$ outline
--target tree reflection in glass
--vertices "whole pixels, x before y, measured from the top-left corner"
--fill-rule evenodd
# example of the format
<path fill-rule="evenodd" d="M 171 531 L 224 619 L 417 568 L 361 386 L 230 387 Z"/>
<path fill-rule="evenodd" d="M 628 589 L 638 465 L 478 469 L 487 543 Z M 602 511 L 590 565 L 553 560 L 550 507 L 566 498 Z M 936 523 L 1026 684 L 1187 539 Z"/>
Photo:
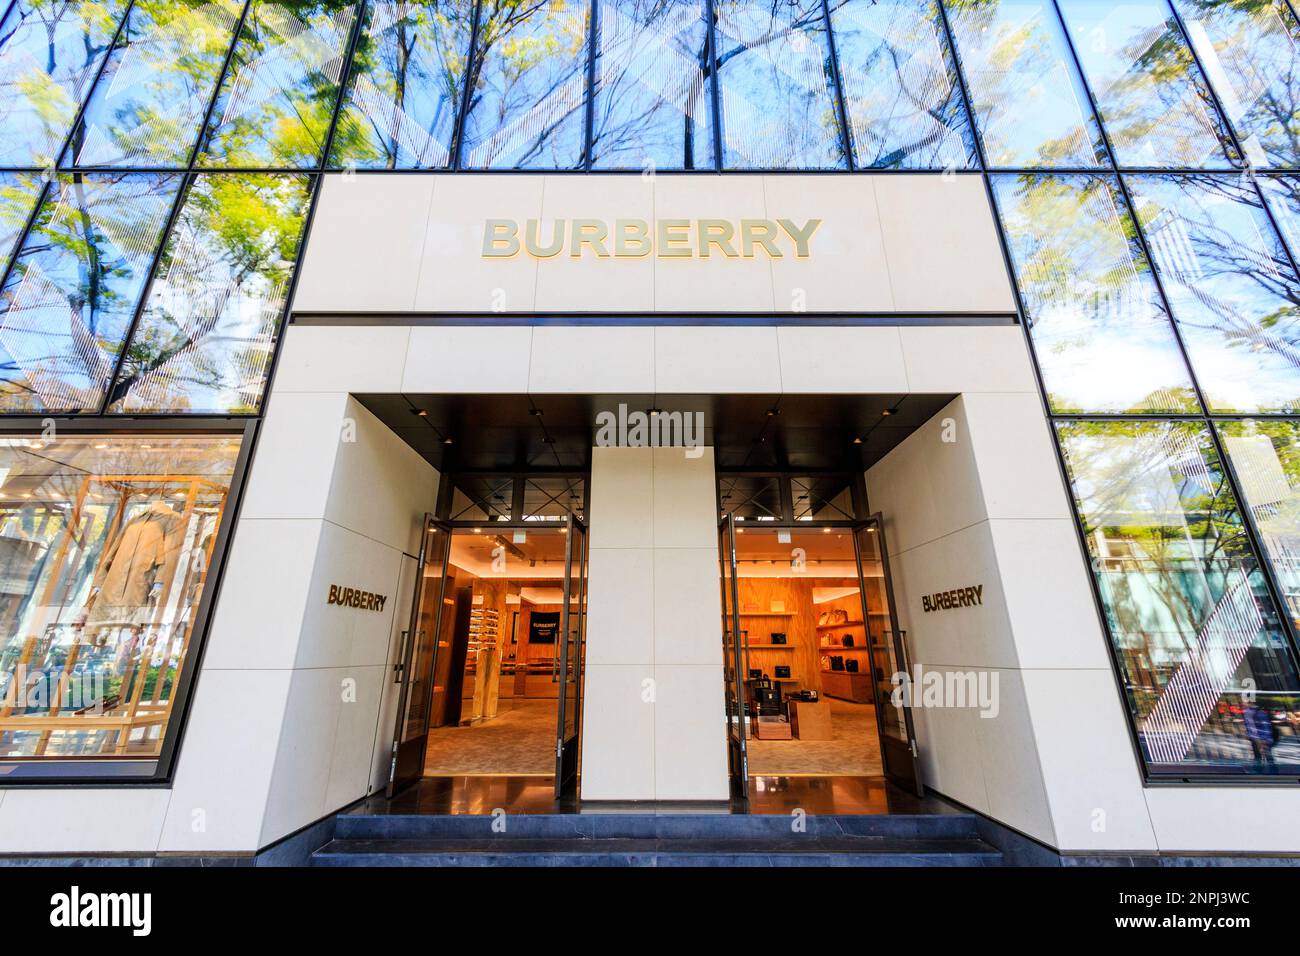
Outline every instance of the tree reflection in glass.
<path fill-rule="evenodd" d="M 240 0 L 135 0 L 120 37 L 70 142 L 66 161 L 83 166 L 186 167 L 244 6 Z"/>
<path fill-rule="evenodd" d="M 977 125 L 989 167 L 1095 167 L 1103 165 L 1105 157 L 1101 135 L 1050 0 L 947 0 L 946 5 L 957 48 L 958 58 L 966 78 Z"/>
<path fill-rule="evenodd" d="M 1172 0 L 1186 26 L 1188 35 L 1251 163 L 1257 166 L 1300 167 L 1300 27 L 1285 0 Z"/>
<path fill-rule="evenodd" d="M 481 4 L 478 37 L 470 66 L 469 106 L 462 124 L 461 167 L 469 168 L 574 169 L 584 162 L 586 75 L 590 5 L 580 0 L 486 0 Z"/>
<path fill-rule="evenodd" d="M 1121 3 L 1098 4 L 1093 0 L 1060 0 L 1060 8 L 1119 164 L 1130 167 L 1227 168 L 1234 153 L 1228 135 L 1188 46 L 1165 0 L 1127 0 Z"/>
<path fill-rule="evenodd" d="M 0 165 L 51 167 L 109 48 L 127 0 L 18 0 L 0 22 Z"/>
<path fill-rule="evenodd" d="M 1243 419 L 1222 421 L 1216 424 L 1245 505 L 1249 509 L 1267 559 L 1273 570 L 1292 619 L 1300 628 L 1300 421 L 1281 419 Z"/>
<path fill-rule="evenodd" d="M 98 173 L 61 175 L 52 185 L 24 242 L 0 297 L 0 410 L 8 412 L 98 412 L 181 183 L 181 174 Z"/>
<path fill-rule="evenodd" d="M 320 164 L 339 89 L 347 43 L 356 16 L 356 4 L 342 0 L 253 0 L 220 89 L 199 160 L 202 166 L 222 168 L 314 168 Z"/>
<path fill-rule="evenodd" d="M 711 169 L 713 165 L 712 116 L 709 79 L 711 73 L 704 4 L 698 0 L 600 0 L 596 40 L 593 166 L 601 168 Z"/>
<path fill-rule="evenodd" d="M 1300 260 L 1300 177 L 1292 176 L 1259 176 L 1256 181 L 1259 186 L 1271 213 L 1294 259 Z"/>
<path fill-rule="evenodd" d="M 1208 405 L 1218 412 L 1300 411 L 1300 283 L 1252 185 L 1236 176 L 1160 174 L 1125 177 L 1173 313 Z"/>
<path fill-rule="evenodd" d="M 474 10 L 473 0 L 424 0 L 420 2 L 378 2 L 367 5 L 366 17 L 351 65 L 348 84 L 331 151 L 330 166 L 387 169 L 446 168 L 449 164 L 453 131 L 460 104 Z"/>
<path fill-rule="evenodd" d="M 155 278 L 123 360 L 122 371 L 109 396 L 110 412 L 169 412 L 251 414 L 259 408 L 278 334 L 308 199 L 309 178 L 301 174 L 212 174 L 199 175 L 189 190 L 157 268 Z"/>
<path fill-rule="evenodd" d="M 974 163 L 974 146 L 955 68 L 935 3 L 915 0 L 832 0 L 829 8 L 857 165 L 861 168 L 910 168 L 923 169 L 966 168 Z"/>
<path fill-rule="evenodd" d="M 0 173 L 0 275 L 7 267 L 14 247 L 34 208 L 43 184 L 40 176 L 36 174 L 14 173 Z"/>
<path fill-rule="evenodd" d="M 1138 243 L 1136 231 L 1113 178 L 1083 174 L 997 174 L 991 180 L 1049 402 L 1054 412 L 1162 412 L 1195 413 L 1198 409 L 1194 389 L 1148 263 Z"/>
<path fill-rule="evenodd" d="M 1300 689 L 1295 662 L 1207 428 L 1198 422 L 1112 421 L 1059 422 L 1057 428 L 1130 709 L 1150 769 L 1154 774 L 1293 772 L 1300 763 L 1300 738 L 1296 734 Z"/>
<path fill-rule="evenodd" d="M 764 0 L 716 0 L 717 64 L 720 94 L 724 168 L 783 169 L 842 168 L 847 166 L 846 148 L 837 113 L 827 27 L 819 0 L 791 0 L 782 4 Z"/>

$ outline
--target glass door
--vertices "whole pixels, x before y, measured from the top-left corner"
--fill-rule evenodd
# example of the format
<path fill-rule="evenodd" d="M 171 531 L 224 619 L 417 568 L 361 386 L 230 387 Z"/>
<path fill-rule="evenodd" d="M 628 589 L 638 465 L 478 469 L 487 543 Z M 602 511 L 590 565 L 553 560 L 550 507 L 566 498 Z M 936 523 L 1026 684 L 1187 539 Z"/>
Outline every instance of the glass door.
<path fill-rule="evenodd" d="M 719 546 L 721 571 L 723 660 L 724 666 L 724 695 L 726 718 L 728 759 L 733 797 L 742 800 L 748 799 L 747 721 L 746 712 L 746 663 L 738 610 L 734 517 L 729 513 L 721 522 L 719 530 Z"/>
<path fill-rule="evenodd" d="M 578 782 L 581 718 L 582 672 L 585 648 L 586 602 L 586 567 L 587 545 L 585 524 L 576 516 L 570 513 L 567 520 L 567 544 L 559 661 L 559 674 L 555 787 L 556 799 L 576 795 Z"/>
<path fill-rule="evenodd" d="M 878 513 L 855 528 L 857 560 L 862 583 L 863 613 L 870 650 L 873 690 L 884 773 L 889 780 L 899 786 L 922 795 L 922 785 L 910 698 L 903 696 L 896 674 L 910 679 L 910 667 L 904 633 L 898 627 L 882 521 Z"/>
<path fill-rule="evenodd" d="M 419 779 L 423 772 L 430 724 L 433 677 L 436 671 L 443 597 L 451 535 L 449 527 L 426 514 L 424 532 L 421 540 L 410 623 L 395 668 L 395 678 L 401 685 L 394 736 L 387 796 L 391 798 L 398 790 Z"/>

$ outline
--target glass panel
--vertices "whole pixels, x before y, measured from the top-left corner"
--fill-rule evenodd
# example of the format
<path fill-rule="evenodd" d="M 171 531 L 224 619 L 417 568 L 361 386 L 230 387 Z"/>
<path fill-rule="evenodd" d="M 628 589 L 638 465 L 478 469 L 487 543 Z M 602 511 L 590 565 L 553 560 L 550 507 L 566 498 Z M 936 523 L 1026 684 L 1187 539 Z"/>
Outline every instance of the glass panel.
<path fill-rule="evenodd" d="M 837 114 L 827 31 L 820 0 L 790 0 L 781 4 L 752 0 L 719 0 L 715 3 L 724 165 L 728 168 L 845 168 L 846 158 Z"/>
<path fill-rule="evenodd" d="M 51 442 L 17 437 L 0 438 L 0 736 L 0 757 L 14 758 L 156 757 L 173 713 L 179 677 L 191 654 L 194 618 L 201 599 L 240 444 L 232 436 L 60 436 Z"/>
<path fill-rule="evenodd" d="M 181 174 L 62 174 L 51 187 L 0 294 L 0 410 L 10 412 L 99 411 L 182 180 Z"/>
<path fill-rule="evenodd" d="M 453 128 L 461 100 L 474 8 L 473 0 L 425 0 L 413 3 L 382 2 L 370 4 L 352 62 L 349 82 L 331 151 L 330 165 L 337 167 L 410 169 L 448 167 Z"/>
<path fill-rule="evenodd" d="M 454 487 L 450 519 L 466 521 L 485 520 L 509 521 L 512 515 L 514 478 L 508 477 L 476 477 L 458 476 Z"/>
<path fill-rule="evenodd" d="M 1234 151 L 1191 52 L 1165 0 L 1129 0 L 1115 4 L 1099 4 L 1092 0 L 1061 0 L 1059 5 L 1120 166 L 1147 167 L 1226 168 Z"/>
<path fill-rule="evenodd" d="M 136 0 L 114 50 L 78 124 L 67 153 L 78 166 L 170 167 L 187 165 L 242 11 L 243 0 L 182 0 Z"/>
<path fill-rule="evenodd" d="M 571 169 L 582 165 L 584 136 L 589 5 L 579 0 L 538 0 L 532 3 L 505 2 L 483 7 L 470 83 L 471 95 L 463 132 L 459 163 L 466 168 Z"/>
<path fill-rule="evenodd" d="M 947 0 L 949 17 L 989 167 L 1096 167 L 1106 162 L 1103 142 L 1061 28 L 1048 0 Z"/>
<path fill-rule="evenodd" d="M 285 167 L 312 168 L 319 165 L 336 100 L 348 39 L 355 17 L 355 3 L 333 0 L 299 3 L 253 0 L 215 104 L 200 163 L 210 167 Z"/>
<path fill-rule="evenodd" d="M 848 478 L 792 477 L 791 484 L 794 519 L 800 521 L 825 521 L 852 520 L 854 516 L 851 487 Z"/>
<path fill-rule="evenodd" d="M 1266 558 L 1272 566 L 1292 620 L 1300 627 L 1300 422 L 1289 420 L 1241 420 L 1220 422 L 1217 426 L 1245 505 L 1250 510 Z"/>
<path fill-rule="evenodd" d="M 425 527 L 424 562 L 421 566 L 421 578 L 417 584 L 415 634 L 407 636 L 412 642 L 409 661 L 404 661 L 409 677 L 405 691 L 405 709 L 399 723 L 397 738 L 399 743 L 425 737 L 430 725 L 431 682 L 435 679 L 435 668 L 438 656 L 439 636 L 447 631 L 448 618 L 454 619 L 454 613 L 449 613 L 440 626 L 440 620 L 448 544 L 447 531 L 431 524 Z M 404 613 L 399 607 L 396 613 Z"/>
<path fill-rule="evenodd" d="M 1300 763 L 1300 741 L 1282 715 L 1296 709 L 1300 691 L 1294 660 L 1206 426 L 1198 423 L 1089 421 L 1057 424 L 1131 714 L 1150 770 L 1156 774 L 1271 772 L 1279 770 L 1294 774 Z"/>
<path fill-rule="evenodd" d="M 1163 302 L 1113 178 L 1088 175 L 1003 174 L 990 177 L 1049 400 L 1055 412 L 1197 412 L 1194 390 Z"/>
<path fill-rule="evenodd" d="M 582 478 L 555 477 L 547 478 L 526 479 L 524 487 L 523 520 L 536 520 L 568 517 L 570 513 L 582 518 L 583 512 L 584 482 Z"/>
<path fill-rule="evenodd" d="M 605 168 L 709 169 L 714 166 L 705 5 L 697 0 L 668 5 L 659 0 L 599 0 L 595 72 L 594 167 Z"/>
<path fill-rule="evenodd" d="M 870 660 L 874 690 L 879 706 L 880 733 L 906 745 L 910 744 L 904 707 L 911 697 L 895 692 L 902 685 L 901 677 L 908 674 L 906 662 L 900 658 L 899 643 L 905 638 L 893 630 L 890 595 L 880 543 L 880 533 L 874 521 L 855 533 L 862 576 L 863 600 L 866 606 L 866 632 L 870 645 Z"/>
<path fill-rule="evenodd" d="M 720 476 L 718 480 L 720 509 L 722 515 L 731 514 L 738 520 L 776 521 L 780 519 L 782 512 L 780 491 L 781 479 L 773 477 L 730 477 Z"/>
<path fill-rule="evenodd" d="M 975 150 L 954 64 L 935 3 L 928 0 L 846 0 L 831 6 L 831 19 L 857 165 L 864 168 L 965 168 L 974 164 Z"/>
<path fill-rule="evenodd" d="M 745 705 L 745 663 L 739 637 L 737 587 L 733 564 L 735 540 L 731 524 L 725 521 L 720 525 L 719 538 L 720 578 L 722 618 L 721 627 L 724 670 L 724 706 L 727 730 L 729 770 L 735 782 L 743 788 L 747 774 L 746 759 L 746 739 L 750 730 L 749 714 Z"/>
<path fill-rule="evenodd" d="M 0 166 L 52 166 L 64 140 L 110 46 L 126 4 L 125 0 L 18 0 L 0 23 Z"/>
<path fill-rule="evenodd" d="M 19 236 L 25 227 L 40 194 L 43 183 L 39 175 L 16 173 L 0 173 L 0 275 L 6 269 Z"/>
<path fill-rule="evenodd" d="M 1186 175 L 1152 175 L 1126 177 L 1137 214 L 1207 403 L 1216 411 L 1288 411 L 1300 409 L 1300 284 L 1253 188 L 1235 176 Z"/>
<path fill-rule="evenodd" d="M 579 728 L 581 680 L 585 646 L 586 582 L 586 535 L 581 526 L 574 524 L 568 537 L 568 558 L 566 587 L 565 591 L 568 602 L 564 619 L 565 628 L 563 690 L 564 694 L 562 739 L 567 741 L 576 736 Z"/>
<path fill-rule="evenodd" d="M 1253 0 L 1249 2 L 1208 2 L 1204 0 L 1174 0 L 1174 5 L 1182 17 L 1187 34 L 1251 163 L 1257 166 L 1300 166 L 1300 31 L 1284 0 Z"/>
<path fill-rule="evenodd" d="M 168 241 L 109 401 L 109 412 L 147 412 L 164 411 L 218 414 L 249 414 L 259 408 L 279 329 L 308 201 L 308 176 L 279 174 L 211 174 L 195 177 Z"/>
<path fill-rule="evenodd" d="M 1300 258 L 1300 178 L 1291 176 L 1282 177 L 1268 176 L 1260 176 L 1256 180 L 1278 227 L 1294 258 Z"/>

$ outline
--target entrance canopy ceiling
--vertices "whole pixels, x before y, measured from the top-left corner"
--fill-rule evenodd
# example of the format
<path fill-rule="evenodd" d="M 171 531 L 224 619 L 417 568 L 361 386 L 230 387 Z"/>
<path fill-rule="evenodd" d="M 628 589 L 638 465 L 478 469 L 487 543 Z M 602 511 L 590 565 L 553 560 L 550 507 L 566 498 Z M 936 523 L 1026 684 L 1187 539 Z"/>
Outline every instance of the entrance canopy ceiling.
<path fill-rule="evenodd" d="M 695 443 L 714 447 L 719 470 L 848 470 L 868 468 L 956 397 L 950 394 L 782 395 L 451 395 L 445 394 L 357 394 L 357 399 L 431 463 L 442 471 L 550 469 L 582 470 L 588 468 L 599 423 L 613 421 L 635 425 L 638 415 L 691 415 L 703 430 Z"/>

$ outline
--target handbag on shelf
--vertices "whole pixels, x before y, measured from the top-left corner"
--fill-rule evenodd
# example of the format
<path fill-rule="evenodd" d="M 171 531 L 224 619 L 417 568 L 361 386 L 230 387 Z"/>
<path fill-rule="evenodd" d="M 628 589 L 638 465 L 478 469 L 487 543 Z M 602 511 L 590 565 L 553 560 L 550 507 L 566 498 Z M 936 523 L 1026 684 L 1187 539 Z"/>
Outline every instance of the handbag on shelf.
<path fill-rule="evenodd" d="M 830 669 L 833 671 L 846 671 L 845 659 L 842 656 L 834 655 L 830 657 Z"/>
<path fill-rule="evenodd" d="M 791 679 L 791 668 L 787 665 L 775 665 L 775 677 L 778 679 Z"/>
<path fill-rule="evenodd" d="M 770 636 L 770 642 L 774 645 L 787 645 L 787 634 L 784 632 L 773 632 Z"/>
<path fill-rule="evenodd" d="M 842 637 L 842 647 L 851 648 L 855 646 L 854 637 L 850 634 L 844 634 Z"/>
<path fill-rule="evenodd" d="M 850 659 L 846 661 L 846 671 L 850 673 L 859 673 L 859 663 L 857 659 Z"/>

